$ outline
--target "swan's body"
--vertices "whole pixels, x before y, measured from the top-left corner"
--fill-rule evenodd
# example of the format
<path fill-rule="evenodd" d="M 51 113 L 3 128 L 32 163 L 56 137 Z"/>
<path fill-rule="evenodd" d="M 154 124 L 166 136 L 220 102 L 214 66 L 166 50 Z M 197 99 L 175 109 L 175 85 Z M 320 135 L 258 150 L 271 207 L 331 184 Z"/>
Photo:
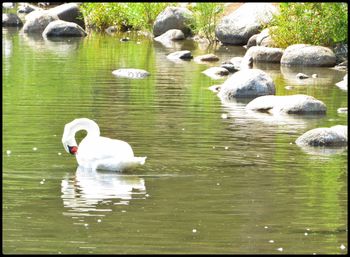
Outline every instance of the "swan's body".
<path fill-rule="evenodd" d="M 79 118 L 81 119 L 76 119 L 65 125 L 64 132 L 62 139 L 63 146 L 68 153 L 74 154 L 79 165 L 85 168 L 98 169 L 113 170 L 120 171 L 144 164 L 146 157 L 135 157 L 132 148 L 128 143 L 123 141 L 100 136 L 100 131 L 98 125 L 93 121 L 86 118 Z M 81 130 L 87 130 L 87 135 L 78 146 L 75 139 L 75 133 Z"/>

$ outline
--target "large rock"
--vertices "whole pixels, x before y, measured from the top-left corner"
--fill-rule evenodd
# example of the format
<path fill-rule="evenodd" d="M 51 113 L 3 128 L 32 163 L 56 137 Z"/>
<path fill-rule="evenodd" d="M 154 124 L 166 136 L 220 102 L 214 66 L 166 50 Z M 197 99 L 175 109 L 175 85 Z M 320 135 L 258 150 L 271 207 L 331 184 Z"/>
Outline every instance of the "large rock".
<path fill-rule="evenodd" d="M 150 75 L 150 73 L 146 71 L 141 69 L 128 68 L 125 68 L 121 69 L 115 70 L 111 73 L 114 75 L 118 77 L 128 78 L 133 79 L 141 79 L 146 77 Z"/>
<path fill-rule="evenodd" d="M 272 78 L 263 71 L 258 69 L 244 69 L 235 73 L 230 77 L 223 83 L 218 96 L 224 100 L 230 100 L 234 98 L 251 98 L 266 95 L 275 95 L 275 86 Z"/>
<path fill-rule="evenodd" d="M 334 52 L 330 49 L 326 47 L 303 44 L 296 44 L 290 46 L 286 48 L 283 55 L 281 59 L 281 65 L 297 65 L 308 66 L 329 67 L 333 67 L 336 63 L 336 58 Z"/>
<path fill-rule="evenodd" d="M 251 58 L 253 59 L 253 62 L 262 62 L 279 63 L 283 54 L 283 49 L 279 48 L 274 48 L 262 46 L 251 46 L 247 51 L 243 59 L 243 61 L 248 60 Z"/>
<path fill-rule="evenodd" d="M 164 11 L 159 14 L 156 19 L 153 26 L 153 32 L 154 36 L 157 36 L 161 35 L 171 29 L 178 29 L 182 31 L 185 35 L 189 35 L 190 34 L 190 30 L 188 26 L 186 24 L 187 22 L 193 14 L 187 8 L 181 7 L 167 7 Z"/>
<path fill-rule="evenodd" d="M 282 113 L 289 114 L 326 114 L 326 105 L 322 101 L 318 100 L 311 96 L 299 94 L 297 95 L 276 96 L 272 95 L 262 96 L 255 99 L 248 103 L 245 109 L 255 111 L 271 113 L 272 114 L 278 114 Z"/>
<path fill-rule="evenodd" d="M 60 5 L 51 9 L 49 9 L 49 13 L 53 15 L 57 15 L 57 17 L 61 20 L 63 20 L 69 22 L 73 22 L 77 24 L 84 29 L 85 29 L 85 24 L 83 18 L 82 19 L 83 16 L 79 8 L 78 4 L 74 3 L 67 3 Z"/>
<path fill-rule="evenodd" d="M 244 45 L 248 42 L 249 38 L 260 31 L 262 24 L 266 24 L 270 22 L 272 18 L 272 14 L 277 12 L 277 8 L 270 3 L 245 3 L 232 13 L 222 19 L 216 28 L 215 32 L 216 36 L 222 43 L 227 44 L 240 45 Z"/>
<path fill-rule="evenodd" d="M 45 29 L 42 34 L 45 37 L 83 37 L 87 35 L 87 34 L 78 24 L 61 20 L 57 20 L 48 24 L 48 25 Z"/>
<path fill-rule="evenodd" d="M 5 27 L 19 27 L 23 26 L 23 22 L 21 20 L 16 14 L 10 13 L 3 13 L 2 16 L 2 26 Z"/>
<path fill-rule="evenodd" d="M 57 15 L 50 14 L 48 11 L 43 11 L 37 10 L 39 11 L 34 11 L 30 13 L 26 16 L 26 21 L 23 27 L 23 32 L 26 33 L 42 33 L 45 29 L 48 24 L 53 21 L 58 20 L 58 19 Z"/>
<path fill-rule="evenodd" d="M 337 125 L 329 128 L 318 128 L 308 131 L 302 135 L 296 140 L 296 144 L 302 146 L 346 146 L 348 141 L 347 134 L 347 126 L 341 125 Z"/>

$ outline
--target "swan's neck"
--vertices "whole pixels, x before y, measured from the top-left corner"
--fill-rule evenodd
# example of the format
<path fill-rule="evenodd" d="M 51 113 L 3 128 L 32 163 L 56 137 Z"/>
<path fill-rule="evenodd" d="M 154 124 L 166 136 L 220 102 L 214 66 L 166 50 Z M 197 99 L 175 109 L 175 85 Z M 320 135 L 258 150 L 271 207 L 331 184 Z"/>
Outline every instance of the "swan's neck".
<path fill-rule="evenodd" d="M 75 135 L 78 131 L 82 130 L 86 130 L 87 132 L 87 136 L 85 137 L 96 137 L 100 136 L 100 131 L 98 125 L 93 121 L 86 118 L 79 118 L 81 119 L 76 119 L 66 125 L 64 129 L 64 133 L 62 138 L 62 142 L 66 149 L 67 151 L 67 146 L 77 146 L 76 140 L 75 139 Z"/>
<path fill-rule="evenodd" d="M 75 135 L 78 131 L 83 130 L 87 131 L 87 136 L 85 137 L 96 137 L 100 136 L 100 131 L 98 126 L 94 121 L 87 119 L 83 118 L 81 119 L 77 119 L 72 122 L 71 123 L 71 127 L 70 132 L 71 136 L 75 137 Z"/>

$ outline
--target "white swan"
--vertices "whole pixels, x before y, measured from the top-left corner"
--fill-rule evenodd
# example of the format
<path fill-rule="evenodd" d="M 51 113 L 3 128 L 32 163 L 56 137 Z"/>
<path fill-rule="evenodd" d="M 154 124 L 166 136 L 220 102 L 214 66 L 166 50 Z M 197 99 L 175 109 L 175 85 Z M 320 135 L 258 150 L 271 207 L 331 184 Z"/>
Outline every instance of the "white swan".
<path fill-rule="evenodd" d="M 76 159 L 79 165 L 85 168 L 90 168 L 94 170 L 99 169 L 120 171 L 144 164 L 147 157 L 135 157 L 132 148 L 128 143 L 123 141 L 100 136 L 100 131 L 98 125 L 92 120 L 85 118 L 79 118 L 65 125 L 62 141 L 64 147 L 67 152 L 76 156 Z M 87 135 L 80 143 L 78 147 L 75 138 L 75 133 L 81 130 L 87 130 Z"/>

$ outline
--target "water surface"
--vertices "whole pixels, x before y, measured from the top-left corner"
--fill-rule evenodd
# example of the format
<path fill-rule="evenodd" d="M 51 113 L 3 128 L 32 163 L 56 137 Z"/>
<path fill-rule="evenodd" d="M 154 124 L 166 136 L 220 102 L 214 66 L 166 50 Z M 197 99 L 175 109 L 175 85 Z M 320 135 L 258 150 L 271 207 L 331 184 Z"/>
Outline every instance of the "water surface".
<path fill-rule="evenodd" d="M 215 64 L 199 64 L 192 61 L 174 63 L 166 58 L 167 53 L 183 49 L 191 50 L 194 56 L 209 53 L 216 53 L 222 62 L 245 54 L 245 48 L 228 46 L 206 49 L 190 41 L 166 46 L 136 34 L 110 36 L 93 34 L 83 39 L 59 39 L 54 41 L 21 34 L 18 29 L 3 29 L 2 49 L 3 65 L 3 253 L 103 253 L 107 254 L 126 253 L 262 253 L 313 254 L 347 253 L 347 149 L 301 149 L 293 143 L 299 135 L 313 128 L 347 124 L 347 114 L 338 114 L 336 109 L 347 106 L 347 93 L 334 84 L 343 78 L 344 72 L 326 68 L 291 68 L 262 64 L 256 66 L 271 75 L 275 82 L 277 95 L 306 94 L 316 97 L 327 105 L 327 114 L 320 116 L 295 116 L 281 117 L 245 112 L 246 101 L 223 102 L 207 88 L 225 80 L 212 80 L 201 72 Z M 146 164 L 130 172 L 122 173 L 84 170 L 78 167 L 75 159 L 64 151 L 61 141 L 64 125 L 78 117 L 86 117 L 97 121 L 103 136 L 125 140 L 132 146 L 136 156 L 148 156 Z M 121 68 L 140 68 L 152 73 L 147 79 L 133 80 L 113 77 L 112 71 Z M 308 74 L 318 73 L 318 78 L 300 82 L 294 78 L 299 71 Z M 129 36 L 131 41 L 120 42 L 120 36 Z M 84 132 L 78 132 L 78 142 L 85 136 Z"/>

